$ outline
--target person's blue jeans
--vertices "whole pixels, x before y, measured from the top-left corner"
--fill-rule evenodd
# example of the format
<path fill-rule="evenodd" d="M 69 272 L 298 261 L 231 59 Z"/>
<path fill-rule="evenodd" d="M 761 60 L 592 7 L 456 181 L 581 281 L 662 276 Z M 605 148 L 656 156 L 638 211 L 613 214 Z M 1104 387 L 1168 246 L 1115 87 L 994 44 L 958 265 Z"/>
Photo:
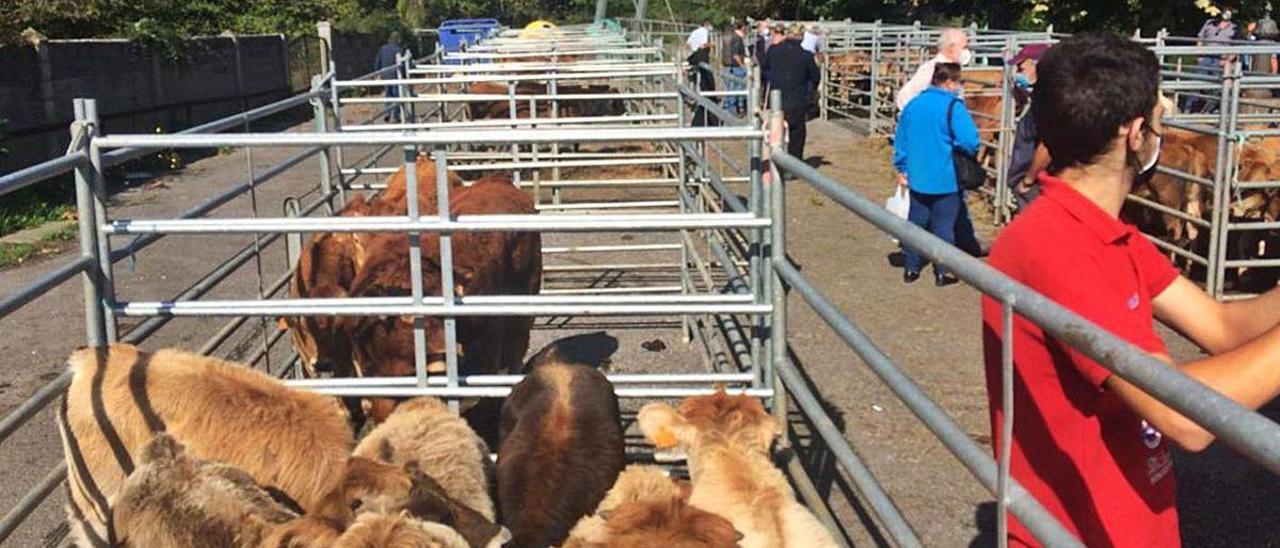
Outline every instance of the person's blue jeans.
<path fill-rule="evenodd" d="M 387 114 L 394 123 L 400 123 L 401 119 L 400 112 L 400 103 L 388 103 L 383 105 L 384 108 L 392 108 Z M 388 98 L 397 98 L 399 94 L 398 86 L 390 85 L 385 87 L 385 96 Z"/>
<path fill-rule="evenodd" d="M 725 96 L 723 103 L 724 108 L 731 113 L 736 114 L 743 112 L 746 107 L 745 97 L 741 96 Z M 732 79 L 726 78 L 725 81 L 727 91 L 741 91 L 746 89 L 744 82 Z M 745 78 L 747 73 L 745 67 L 728 67 L 728 73 L 734 77 Z"/>
<path fill-rule="evenodd" d="M 963 208 L 963 197 L 961 192 L 936 195 L 919 193 L 913 190 L 910 194 L 910 206 L 908 220 L 914 224 L 929 231 L 936 236 L 951 245 L 956 245 L 957 221 Z M 908 246 L 904 246 L 905 269 L 910 272 L 919 272 L 925 267 L 925 260 L 917 251 Z M 935 275 L 941 275 L 946 271 L 935 264 Z M 969 222 L 968 230 L 972 233 L 972 226 Z"/>

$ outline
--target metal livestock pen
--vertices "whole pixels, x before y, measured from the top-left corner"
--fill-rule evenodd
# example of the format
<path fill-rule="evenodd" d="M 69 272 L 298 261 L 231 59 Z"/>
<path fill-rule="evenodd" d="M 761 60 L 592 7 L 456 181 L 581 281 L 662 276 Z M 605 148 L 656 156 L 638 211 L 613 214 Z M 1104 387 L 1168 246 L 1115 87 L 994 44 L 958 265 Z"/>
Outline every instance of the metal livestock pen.
<path fill-rule="evenodd" d="M 1280 187 L 1280 174 L 1246 172 L 1242 156 L 1250 148 L 1270 152 L 1280 120 L 1280 104 L 1272 100 L 1280 79 L 1270 68 L 1270 59 L 1280 54 L 1280 44 L 1262 41 L 1241 41 L 1212 46 L 1199 45 L 1196 39 L 1170 36 L 1165 30 L 1145 38 L 1139 30 L 1133 38 L 1149 45 L 1163 63 L 1162 88 L 1178 107 L 1195 106 L 1194 112 L 1167 112 L 1165 126 L 1217 141 L 1205 170 L 1192 174 L 1183 166 L 1160 165 L 1159 171 L 1178 188 L 1159 190 L 1139 189 L 1130 197 L 1129 210 L 1149 220 L 1140 226 L 1151 240 L 1178 261 L 1218 299 L 1240 299 L 1273 285 L 1280 276 L 1280 219 L 1272 204 L 1279 204 L 1275 190 Z M 819 97 L 821 117 L 848 120 L 868 134 L 892 137 L 896 126 L 895 94 L 921 63 L 931 57 L 942 28 L 919 25 L 823 21 L 828 45 Z M 981 191 L 990 198 L 996 224 L 1011 220 L 1013 201 L 1008 173 L 1017 122 L 1027 111 L 1016 104 L 1013 78 L 1017 68 L 1004 63 L 1028 44 L 1052 44 L 1068 35 L 1052 32 L 1020 32 L 986 29 L 967 27 L 975 62 L 966 68 L 968 97 L 996 97 L 995 109 L 973 113 L 980 126 L 990 184 Z M 1221 65 L 1217 71 L 1197 66 L 1198 59 L 1210 59 Z"/>
<path fill-rule="evenodd" d="M 1008 445 L 997 460 L 980 447 L 851 320 L 833 306 L 786 258 L 786 187 L 776 183 L 788 171 L 883 230 L 918 248 L 1006 306 L 1006 330 L 1015 312 L 1024 315 L 1201 424 L 1272 471 L 1280 471 L 1280 427 L 1255 413 L 1246 411 L 1076 316 L 900 220 L 784 152 L 780 110 L 759 108 L 759 73 L 753 68 L 745 94 L 752 114 L 738 119 L 682 80 L 682 69 L 662 56 L 649 36 L 570 26 L 553 35 L 516 41 L 502 35 L 455 55 L 437 53 L 419 62 L 405 58 L 379 82 L 318 77 L 309 93 L 174 135 L 101 134 L 92 100 L 77 100 L 76 140 L 67 155 L 0 178 L 0 195 L 70 172 L 76 179 L 80 255 L 0 301 L 0 317 L 9 315 L 62 284 L 81 278 L 87 344 L 145 341 L 177 317 L 228 317 L 199 351 L 224 354 L 221 344 L 242 328 L 263 341 L 248 363 L 266 362 L 280 336 L 264 319 L 284 315 L 384 315 L 445 317 L 445 337 L 456 337 L 455 318 L 474 315 L 680 317 L 682 330 L 704 358 L 704 370 L 610 376 L 623 398 L 666 398 L 708 393 L 715 382 L 765 399 L 801 452 L 827 451 L 888 540 L 903 547 L 922 544 L 915 531 L 830 418 L 788 353 L 787 296 L 792 290 L 821 316 L 997 498 L 1001 530 L 1010 511 L 1050 545 L 1080 544 L 1008 475 Z M 273 278 L 259 271 L 255 297 L 206 299 L 213 289 L 284 236 L 348 230 L 439 234 L 443 278 L 450 279 L 451 234 L 476 229 L 619 236 L 616 244 L 544 246 L 546 255 L 675 252 L 676 261 L 648 264 L 588 264 L 586 268 L 612 270 L 669 269 L 679 277 L 676 286 L 625 285 L 520 297 L 427 295 L 416 275 L 411 298 L 280 299 L 289 272 Z M 104 169 L 156 149 L 205 149 L 217 147 L 247 148 L 249 179 L 172 218 L 128 219 L 112 217 Z M 412 195 L 416 194 L 415 158 L 427 151 L 438 168 L 439 204 L 448 204 L 447 170 L 498 170 L 519 174 L 519 184 L 538 194 L 539 215 L 453 217 L 447 210 L 418 212 L 412 199 L 407 217 L 328 218 L 347 193 L 379 188 L 376 180 L 403 161 Z M 114 264 L 163 238 L 226 237 L 251 234 L 251 243 L 178 294 L 119 299 Z M 420 326 L 413 378 L 289 380 L 292 384 L 333 394 L 365 396 L 503 397 L 517 376 L 462 375 L 451 343 L 446 376 L 427 376 Z M 547 81 L 547 93 L 520 94 L 508 83 L 507 105 L 530 100 L 529 118 L 466 120 L 459 105 L 478 99 L 458 92 L 464 82 L 510 82 L 514 80 Z M 584 98 L 555 93 L 555 82 L 569 79 L 635 82 L 621 89 L 627 115 L 558 118 L 558 104 Z M 259 215 L 255 198 L 260 186 L 314 156 L 320 159 L 318 180 L 306 201 L 290 200 L 284 216 Z M 783 464 L 802 498 L 838 539 L 852 524 L 831 510 L 830 478 L 811 477 L 801 459 L 790 457 Z M 57 465 L 0 518 L 0 540 L 8 538 L 65 477 L 65 465 Z M 58 396 L 69 380 L 64 372 L 0 420 L 0 441 L 6 440 Z M 256 133 L 248 130 L 255 119 L 309 104 L 313 106 L 314 132 Z M 568 178 L 570 168 L 600 169 L 637 158 L 636 163 L 660 166 L 661 177 Z M 569 145 L 613 144 L 643 142 L 652 148 L 639 157 L 610 150 L 568 152 Z M 260 172 L 253 163 L 252 150 L 298 148 L 300 153 Z M 255 204 L 249 217 L 200 218 L 244 194 Z M 350 124 L 341 109 L 364 102 L 378 107 L 365 120 Z M 400 98 L 368 98 L 351 89 L 397 85 Z M 634 188 L 652 185 L 669 193 L 663 200 L 633 200 Z M 611 199 L 572 200 L 571 194 L 595 186 L 614 192 Z M 716 127 L 689 127 L 692 111 L 700 108 L 720 121 Z M 267 371 L 284 377 L 296 375 L 296 354 L 290 351 L 281 366 Z M 667 242 L 635 244 L 626 235 L 669 234 Z M 394 108 L 406 117 L 402 124 L 377 122 Z M 543 101 L 551 101 L 551 118 L 535 118 Z M 409 257 L 419 270 L 421 250 L 414 244 Z M 378 157 L 397 151 L 390 166 L 378 165 Z M 122 331 L 122 318 L 146 318 Z M 800 439 L 797 423 L 806 423 L 809 440 Z M 1005 385 L 1004 404 L 1009 410 L 1012 387 Z M 215 133 L 241 127 L 244 133 Z"/>

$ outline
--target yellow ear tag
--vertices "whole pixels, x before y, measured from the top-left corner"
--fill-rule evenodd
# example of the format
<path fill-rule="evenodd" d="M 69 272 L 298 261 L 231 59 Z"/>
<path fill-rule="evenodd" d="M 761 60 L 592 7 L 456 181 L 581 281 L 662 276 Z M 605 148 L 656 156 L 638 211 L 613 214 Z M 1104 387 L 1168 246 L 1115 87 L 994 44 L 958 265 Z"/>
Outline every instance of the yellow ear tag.
<path fill-rule="evenodd" d="M 656 448 L 663 449 L 669 449 L 678 445 L 678 441 L 674 433 L 668 427 L 659 427 L 655 433 L 654 436 L 653 442 Z"/>

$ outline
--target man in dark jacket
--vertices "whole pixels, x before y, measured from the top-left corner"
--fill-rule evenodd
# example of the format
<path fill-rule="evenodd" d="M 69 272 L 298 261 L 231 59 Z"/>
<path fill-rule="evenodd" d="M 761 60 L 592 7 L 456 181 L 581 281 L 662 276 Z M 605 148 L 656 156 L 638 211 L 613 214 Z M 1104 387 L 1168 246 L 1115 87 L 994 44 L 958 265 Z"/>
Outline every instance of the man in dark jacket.
<path fill-rule="evenodd" d="M 387 43 L 380 47 L 376 55 L 374 71 L 380 70 L 396 65 L 397 58 L 402 52 L 400 45 L 400 40 L 398 32 L 393 32 L 389 35 Z M 389 98 L 398 98 L 398 86 L 385 86 L 385 96 Z M 391 109 L 389 116 L 395 123 L 400 123 L 400 108 Z M 398 77 L 395 71 L 388 70 L 385 74 L 378 75 L 380 79 L 394 79 Z M 388 117 L 384 117 L 385 121 Z"/>
<path fill-rule="evenodd" d="M 787 29 L 786 39 L 770 48 L 767 52 L 761 66 L 769 91 L 780 90 L 782 97 L 782 107 L 789 130 L 788 139 L 788 154 L 802 161 L 806 136 L 807 115 L 816 87 L 820 80 L 820 74 L 813 55 L 802 48 L 800 42 L 804 33 L 803 25 L 794 24 Z"/>

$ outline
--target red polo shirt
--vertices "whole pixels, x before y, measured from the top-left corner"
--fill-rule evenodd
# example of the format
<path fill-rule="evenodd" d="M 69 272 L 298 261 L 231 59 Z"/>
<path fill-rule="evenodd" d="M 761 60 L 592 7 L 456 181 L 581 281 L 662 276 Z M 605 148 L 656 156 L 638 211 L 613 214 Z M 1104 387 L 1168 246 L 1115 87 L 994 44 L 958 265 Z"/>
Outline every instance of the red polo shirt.
<path fill-rule="evenodd" d="M 1065 525 L 1090 546 L 1179 547 L 1180 543 L 1175 501 L 1175 484 L 1169 442 L 1102 386 L 1112 373 L 1020 316 L 1015 316 L 1013 334 L 1015 407 L 1011 469 L 1013 477 Z M 1042 175 L 1043 195 L 1000 234 L 991 251 L 988 264 L 1149 353 L 1167 351 L 1153 327 L 1152 301 L 1175 280 L 1179 272 L 1135 227 L 1116 220 L 1059 179 Z M 1002 418 L 1001 389 L 1002 307 L 998 301 L 983 297 L 985 365 L 992 426 L 997 449 Z M 1011 517 L 1010 537 L 1013 544 L 1039 544 Z"/>

